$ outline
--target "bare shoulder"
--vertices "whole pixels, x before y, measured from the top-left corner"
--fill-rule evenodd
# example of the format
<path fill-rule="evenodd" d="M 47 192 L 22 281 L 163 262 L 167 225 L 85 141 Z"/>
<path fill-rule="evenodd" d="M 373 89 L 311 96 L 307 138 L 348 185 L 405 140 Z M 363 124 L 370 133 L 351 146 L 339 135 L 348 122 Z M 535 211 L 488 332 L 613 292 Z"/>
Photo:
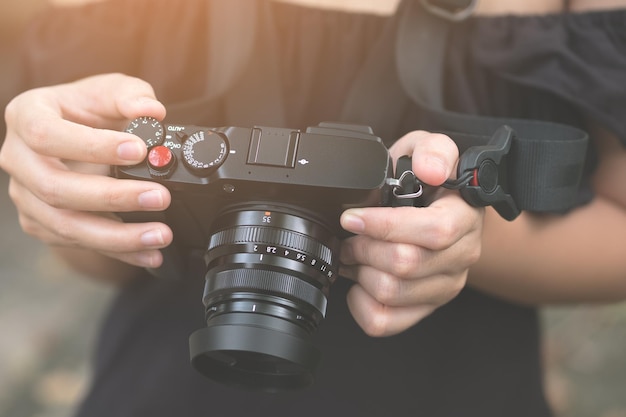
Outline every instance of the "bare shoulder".
<path fill-rule="evenodd" d="M 570 0 L 570 6 L 572 11 L 579 11 L 602 10 L 626 8 L 626 0 Z"/>
<path fill-rule="evenodd" d="M 494 0 L 479 0 L 477 6 L 476 13 L 483 15 L 492 15 L 513 14 L 522 15 L 558 13 L 564 9 L 564 4 L 563 0 L 514 0 L 510 1 Z M 597 0 L 588 0 L 592 2 Z"/>
<path fill-rule="evenodd" d="M 325 9 L 339 10 L 353 12 L 360 12 L 385 15 L 393 14 L 398 6 L 400 0 L 274 0 L 277 1 L 291 3 L 303 6 Z"/>

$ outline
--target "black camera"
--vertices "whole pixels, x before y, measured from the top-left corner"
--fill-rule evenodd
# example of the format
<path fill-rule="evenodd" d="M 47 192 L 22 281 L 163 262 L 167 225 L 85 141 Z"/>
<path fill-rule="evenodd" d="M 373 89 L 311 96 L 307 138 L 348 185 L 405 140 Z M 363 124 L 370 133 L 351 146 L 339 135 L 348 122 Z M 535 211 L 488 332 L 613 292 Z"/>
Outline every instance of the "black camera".
<path fill-rule="evenodd" d="M 174 243 L 164 250 L 165 263 L 153 274 L 166 277 L 180 276 L 185 259 L 204 259 L 206 270 L 203 302 L 206 313 L 206 327 L 193 333 L 189 339 L 191 362 L 198 371 L 216 381 L 269 391 L 296 389 L 311 384 L 320 355 L 312 342 L 313 333 L 324 318 L 331 284 L 337 278 L 339 241 L 348 235 L 339 224 L 340 214 L 349 207 L 427 205 L 437 187 L 426 187 L 412 173 L 410 157 L 401 157 L 396 163 L 396 177 L 387 148 L 368 126 L 325 122 L 305 130 L 265 127 L 244 128 L 236 127 L 211 128 L 189 125 L 164 124 L 148 116 L 133 120 L 126 130 L 145 140 L 149 154 L 141 165 L 112 167 L 113 177 L 155 181 L 164 184 L 172 193 L 172 203 L 165 212 L 120 213 L 124 221 L 162 221 L 174 231 Z M 455 179 L 447 180 L 441 187 L 457 190 L 471 206 L 492 206 L 504 219 L 513 220 L 522 210 L 557 212 L 573 207 L 578 200 L 578 185 L 584 164 L 587 134 L 569 127 L 515 121 L 516 129 L 503 124 L 487 135 L 494 122 L 465 134 L 455 133 L 451 136 L 462 151 Z M 549 134 L 550 140 L 535 140 Z"/>
<path fill-rule="evenodd" d="M 206 265 L 206 281 L 203 299 L 206 310 L 206 326 L 189 337 L 192 365 L 203 374 L 217 381 L 270 391 L 299 388 L 311 384 L 320 355 L 312 342 L 312 335 L 324 317 L 330 287 L 337 275 L 339 239 L 347 235 L 338 222 L 341 212 L 349 207 L 392 206 L 399 183 L 393 176 L 393 166 L 387 148 L 369 127 L 336 123 L 323 123 L 305 130 L 265 127 L 244 128 L 234 127 L 211 128 L 186 125 L 163 124 L 153 118 L 142 117 L 132 121 L 126 130 L 142 138 L 148 146 L 147 161 L 139 165 L 113 167 L 114 177 L 155 181 L 163 184 L 172 192 L 172 205 L 163 213 L 136 213 L 123 215 L 125 220 L 136 221 L 158 220 L 167 223 L 174 232 L 174 249 L 183 254 L 202 251 Z"/>

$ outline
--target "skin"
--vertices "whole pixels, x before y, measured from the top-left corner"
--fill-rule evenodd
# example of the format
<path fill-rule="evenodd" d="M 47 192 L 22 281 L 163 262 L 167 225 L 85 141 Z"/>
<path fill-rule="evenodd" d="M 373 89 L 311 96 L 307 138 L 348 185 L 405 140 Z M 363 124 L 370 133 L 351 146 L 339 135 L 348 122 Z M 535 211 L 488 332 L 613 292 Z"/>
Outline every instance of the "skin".
<path fill-rule="evenodd" d="M 139 210 L 162 210 L 170 204 L 169 191 L 158 184 L 138 181 L 119 181 L 106 177 L 109 165 L 139 163 L 146 156 L 146 147 L 138 137 L 118 131 L 131 119 L 143 114 L 163 118 L 165 114 L 164 106 L 154 99 L 152 88 L 146 82 L 115 74 L 80 81 L 70 84 L 28 91 L 15 98 L 6 108 L 7 133 L 4 145 L 0 151 L 0 166 L 11 175 L 9 193 L 18 210 L 20 224 L 25 232 L 48 244 L 72 266 L 81 272 L 110 281 L 122 282 L 137 273 L 131 266 L 157 266 L 163 261 L 159 249 L 167 246 L 172 240 L 171 230 L 163 224 L 124 224 L 108 213 Z"/>
<path fill-rule="evenodd" d="M 457 295 L 466 284 L 520 303 L 622 299 L 626 293 L 620 274 L 626 263 L 617 239 L 626 231 L 625 196 L 617 191 L 626 177 L 626 154 L 611 135 L 600 132 L 601 167 L 595 175 L 598 196 L 592 204 L 563 217 L 537 217 L 524 213 L 513 223 L 504 222 L 493 211 L 471 208 L 454 192 L 442 191 L 428 208 L 368 208 L 347 210 L 340 219 L 343 227 L 357 235 L 343 242 L 341 274 L 355 282 L 347 298 L 353 317 L 369 336 L 394 335 L 412 326 Z M 144 159 L 147 150 L 140 139 L 119 131 L 130 119 L 142 115 L 164 118 L 166 109 L 156 99 L 151 87 L 139 79 L 109 73 L 68 84 L 28 91 L 15 98 L 6 109 L 7 136 L 0 152 L 0 167 L 11 175 L 9 193 L 17 208 L 23 231 L 50 245 L 67 262 L 81 272 L 111 282 L 122 283 L 134 276 L 137 267 L 156 267 L 163 261 L 159 250 L 172 242 L 172 232 L 164 223 L 124 224 L 107 212 L 161 210 L 170 204 L 170 193 L 160 185 L 141 181 L 115 180 L 105 176 L 110 164 L 134 164 Z M 427 184 L 438 185 L 453 174 L 459 152 L 448 137 L 417 131 L 402 138 L 389 150 L 394 158 L 404 154 L 413 155 L 413 170 Z M 510 2 L 482 0 L 477 12 L 484 14 L 513 13 L 547 13 L 562 10 L 561 2 L 529 0 Z M 601 3 L 596 1 L 572 2 L 572 9 L 580 10 Z M 602 7 L 615 7 L 614 3 L 604 2 Z M 576 244 L 586 241 L 587 251 Z M 593 258 L 584 257 L 593 249 Z"/>

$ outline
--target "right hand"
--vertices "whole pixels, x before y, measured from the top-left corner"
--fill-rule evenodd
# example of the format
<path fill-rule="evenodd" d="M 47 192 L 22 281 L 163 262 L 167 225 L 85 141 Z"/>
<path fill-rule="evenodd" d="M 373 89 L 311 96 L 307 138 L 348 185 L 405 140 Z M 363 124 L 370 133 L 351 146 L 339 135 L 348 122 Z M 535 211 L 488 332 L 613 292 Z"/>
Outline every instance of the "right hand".
<path fill-rule="evenodd" d="M 393 335 L 405 331 L 457 296 L 465 286 L 470 267 L 480 258 L 484 209 L 470 206 L 458 192 L 439 188 L 433 201 L 426 207 L 373 207 L 348 209 L 341 216 L 341 226 L 355 235 L 342 242 L 340 275 L 355 281 L 347 296 L 348 306 L 355 320 L 368 335 L 376 337 Z M 439 186 L 454 175 L 459 156 L 456 144 L 447 136 L 414 130 L 398 140 L 389 150 L 393 161 L 404 155 L 412 156 L 412 170 L 419 179 L 432 186 Z"/>
<path fill-rule="evenodd" d="M 45 243 L 53 246 L 88 249 L 126 263 L 142 267 L 158 267 L 163 261 L 159 250 L 172 242 L 172 231 L 162 223 L 123 223 L 111 213 L 118 212 L 164 210 L 171 202 L 170 192 L 160 184 L 144 181 L 119 180 L 108 177 L 110 165 L 131 165 L 141 162 L 146 156 L 146 146 L 140 138 L 121 131 L 131 119 L 141 116 L 151 116 L 162 120 L 165 116 L 165 108 L 155 97 L 152 87 L 142 80 L 119 74 L 107 74 L 88 78 L 67 84 L 30 90 L 14 98 L 7 107 L 5 114 L 7 134 L 0 152 L 0 167 L 10 175 L 9 194 L 17 209 L 21 226 L 24 231 Z"/>

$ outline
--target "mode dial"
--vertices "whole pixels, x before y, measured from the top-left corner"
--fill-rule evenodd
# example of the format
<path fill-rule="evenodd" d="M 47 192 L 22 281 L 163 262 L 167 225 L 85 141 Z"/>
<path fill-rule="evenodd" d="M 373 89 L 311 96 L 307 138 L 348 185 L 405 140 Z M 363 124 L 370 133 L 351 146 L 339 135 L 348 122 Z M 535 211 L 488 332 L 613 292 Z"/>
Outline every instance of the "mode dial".
<path fill-rule="evenodd" d="M 186 166 L 196 174 L 202 176 L 207 176 L 222 164 L 226 158 L 228 151 L 228 146 L 226 140 L 221 134 L 211 131 L 198 131 L 189 136 L 184 143 L 182 149 L 183 161 Z"/>
<path fill-rule="evenodd" d="M 162 144 L 164 140 L 164 132 L 163 125 L 155 118 L 145 116 L 137 118 L 130 122 L 130 123 L 126 129 L 126 132 L 134 134 L 142 139 L 146 144 L 148 148 L 151 148 Z"/>

